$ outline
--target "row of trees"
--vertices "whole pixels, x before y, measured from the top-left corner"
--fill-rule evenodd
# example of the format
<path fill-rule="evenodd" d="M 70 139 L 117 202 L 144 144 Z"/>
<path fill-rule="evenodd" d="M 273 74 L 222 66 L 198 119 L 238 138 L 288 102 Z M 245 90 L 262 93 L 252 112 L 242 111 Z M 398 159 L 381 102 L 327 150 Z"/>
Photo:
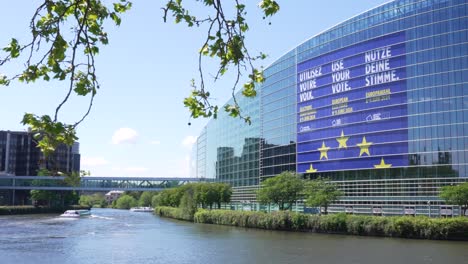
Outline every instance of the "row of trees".
<path fill-rule="evenodd" d="M 306 181 L 299 178 L 293 172 L 284 172 L 277 176 L 267 179 L 262 183 L 262 187 L 257 193 L 257 200 L 262 204 L 277 204 L 280 210 L 286 210 L 291 209 L 292 205 L 298 200 L 305 199 L 305 204 L 314 207 L 322 207 L 327 214 L 328 206 L 339 199 L 343 194 L 336 185 L 324 179 L 319 178 L 311 181 Z M 465 215 L 468 208 L 468 183 L 464 183 L 459 185 L 442 187 L 439 197 L 445 200 L 447 204 L 459 205 L 462 210 L 462 215 Z"/>
<path fill-rule="evenodd" d="M 262 187 L 257 193 L 257 200 L 262 204 L 277 204 L 280 210 L 289 210 L 296 201 L 306 197 L 306 204 L 310 206 L 320 206 L 324 208 L 326 212 L 329 205 L 338 199 L 342 194 L 335 185 L 325 180 L 321 179 L 310 181 L 306 181 L 299 178 L 293 172 L 284 172 L 277 176 L 267 179 L 262 183 Z M 220 209 L 222 203 L 229 203 L 231 198 L 232 192 L 230 185 L 223 183 L 193 183 L 170 189 L 165 190 L 152 197 L 152 204 L 154 207 L 161 206 L 166 206 L 185 209 L 185 211 L 194 213 L 198 207 L 211 209 L 215 206 Z"/>
<path fill-rule="evenodd" d="M 155 192 L 147 192 L 149 191 L 141 192 L 133 191 L 130 191 L 126 192 L 120 197 L 117 200 L 113 202 L 112 206 L 113 208 L 122 209 L 129 209 L 132 207 L 142 206 L 143 207 L 148 207 L 152 206 L 152 201 L 153 197 L 158 194 Z"/>
<path fill-rule="evenodd" d="M 185 206 L 191 207 L 200 205 L 203 208 L 208 208 L 212 209 L 215 204 L 219 210 L 222 203 L 229 203 L 232 195 L 232 189 L 229 184 L 221 183 L 191 183 L 175 188 L 162 191 L 152 198 L 152 206 L 165 206 L 178 207 Z"/>
<path fill-rule="evenodd" d="M 113 208 L 126 209 L 137 206 L 165 206 L 181 208 L 190 213 L 195 213 L 197 207 L 213 209 L 215 207 L 220 209 L 222 203 L 229 203 L 231 198 L 232 192 L 230 185 L 222 183 L 193 183 L 162 191 L 158 193 L 152 192 L 127 192 L 113 204 Z M 313 180 L 306 180 L 300 179 L 294 172 L 283 172 L 277 176 L 268 179 L 262 182 L 262 188 L 257 191 L 257 201 L 262 204 L 277 204 L 280 210 L 290 210 L 295 202 L 303 199 L 307 206 L 323 208 L 323 212 L 327 214 L 328 208 L 332 203 L 336 202 L 343 193 L 335 184 L 325 179 L 320 178 Z M 464 214 L 468 206 L 468 183 L 455 186 L 447 186 L 442 188 L 440 196 L 449 204 L 456 204 L 461 206 Z M 98 197 L 91 196 L 84 199 L 83 196 L 80 200 L 80 204 L 92 206 L 97 203 Z M 85 201 L 89 201 L 87 205 Z"/>
<path fill-rule="evenodd" d="M 110 205 L 106 201 L 104 194 L 100 193 L 97 193 L 89 195 L 81 195 L 79 200 L 79 204 L 84 206 L 93 207 L 97 207 L 104 208 L 110 206 L 113 208 L 122 209 L 129 209 L 132 207 L 142 206 L 143 207 L 148 207 L 152 206 L 152 198 L 158 193 L 154 192 L 150 192 L 146 191 L 145 192 L 131 191 L 127 191 L 120 197 Z"/>
<path fill-rule="evenodd" d="M 338 189 L 336 185 L 324 179 L 319 178 L 311 181 L 306 181 L 299 178 L 294 172 L 283 172 L 277 176 L 267 179 L 262 182 L 262 188 L 257 191 L 257 199 L 260 204 L 277 204 L 280 210 L 290 210 L 295 202 L 301 199 L 305 199 L 305 204 L 309 206 L 318 207 L 323 207 L 326 215 L 329 205 L 336 201 L 343 193 Z"/>

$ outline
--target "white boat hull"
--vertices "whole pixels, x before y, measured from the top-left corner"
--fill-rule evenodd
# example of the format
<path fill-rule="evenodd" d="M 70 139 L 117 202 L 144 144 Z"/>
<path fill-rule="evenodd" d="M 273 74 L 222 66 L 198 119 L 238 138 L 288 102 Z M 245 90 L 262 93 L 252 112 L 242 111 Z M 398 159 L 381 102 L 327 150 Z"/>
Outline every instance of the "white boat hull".
<path fill-rule="evenodd" d="M 135 208 L 131 208 L 130 211 L 135 212 L 153 212 L 154 210 L 153 208 L 149 207 L 133 207 Z"/>
<path fill-rule="evenodd" d="M 71 218 L 78 218 L 86 216 L 90 216 L 91 214 L 90 210 L 68 210 L 64 212 L 64 213 L 60 215 L 60 217 Z"/>

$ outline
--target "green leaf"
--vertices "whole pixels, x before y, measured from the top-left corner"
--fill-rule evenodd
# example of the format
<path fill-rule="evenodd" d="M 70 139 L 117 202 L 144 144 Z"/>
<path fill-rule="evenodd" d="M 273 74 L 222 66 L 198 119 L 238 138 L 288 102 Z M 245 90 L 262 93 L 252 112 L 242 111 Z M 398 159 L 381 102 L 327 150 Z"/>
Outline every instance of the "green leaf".
<path fill-rule="evenodd" d="M 205 56 L 207 56 L 209 52 L 209 46 L 206 44 L 205 44 L 200 51 L 201 54 Z"/>
<path fill-rule="evenodd" d="M 18 43 L 17 39 L 13 38 L 12 39 L 9 45 L 2 49 L 5 51 L 10 53 L 11 58 L 15 58 L 19 57 L 20 53 L 20 47 Z"/>
<path fill-rule="evenodd" d="M 84 96 L 94 90 L 94 88 L 92 82 L 89 78 L 90 78 L 90 76 L 85 74 L 82 72 L 78 72 L 76 77 L 77 81 L 76 80 L 74 90 L 77 95 Z"/>
<path fill-rule="evenodd" d="M 276 1 L 272 0 L 264 0 L 259 3 L 259 6 L 263 11 L 266 17 L 271 16 L 275 14 L 279 11 L 280 8 Z"/>
<path fill-rule="evenodd" d="M 0 85 L 7 86 L 9 85 L 10 81 L 9 81 L 7 76 L 0 74 Z"/>
<path fill-rule="evenodd" d="M 253 82 L 249 82 L 244 84 L 244 88 L 242 92 L 243 95 L 247 97 L 255 97 L 257 93 L 256 92 L 255 87 Z"/>
<path fill-rule="evenodd" d="M 121 18 L 115 13 L 113 11 L 110 15 L 111 19 L 114 21 L 117 26 L 120 26 L 121 22 Z"/>

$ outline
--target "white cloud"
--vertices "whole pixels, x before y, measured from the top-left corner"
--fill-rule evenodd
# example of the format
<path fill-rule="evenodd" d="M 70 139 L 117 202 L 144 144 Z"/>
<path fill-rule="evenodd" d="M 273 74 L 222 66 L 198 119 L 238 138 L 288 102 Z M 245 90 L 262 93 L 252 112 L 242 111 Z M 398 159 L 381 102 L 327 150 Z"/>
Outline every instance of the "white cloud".
<path fill-rule="evenodd" d="M 138 136 L 138 134 L 134 129 L 128 128 L 119 128 L 119 129 L 115 131 L 112 137 L 112 144 L 124 144 L 126 143 L 133 144 L 135 143 Z"/>
<path fill-rule="evenodd" d="M 149 142 L 151 143 L 149 144 L 154 145 L 159 145 L 162 143 L 158 140 L 153 140 Z"/>
<path fill-rule="evenodd" d="M 197 138 L 193 136 L 186 136 L 183 140 L 181 144 L 185 147 L 190 149 L 194 143 L 196 143 Z"/>
<path fill-rule="evenodd" d="M 81 159 L 80 165 L 83 166 L 100 166 L 109 164 L 109 162 L 105 159 L 101 157 L 90 157 L 82 156 Z"/>

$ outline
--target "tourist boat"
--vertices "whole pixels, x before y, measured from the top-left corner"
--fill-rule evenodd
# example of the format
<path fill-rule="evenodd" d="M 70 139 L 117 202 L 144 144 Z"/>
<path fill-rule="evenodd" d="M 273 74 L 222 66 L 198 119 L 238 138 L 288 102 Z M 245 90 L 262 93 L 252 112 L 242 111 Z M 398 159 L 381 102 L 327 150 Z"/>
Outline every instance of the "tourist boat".
<path fill-rule="evenodd" d="M 77 218 L 85 216 L 89 216 L 91 215 L 91 211 L 89 210 L 68 210 L 59 216 L 62 217 Z"/>
<path fill-rule="evenodd" d="M 153 212 L 154 209 L 150 207 L 133 207 L 129 209 L 131 210 L 129 211 L 136 212 Z"/>

